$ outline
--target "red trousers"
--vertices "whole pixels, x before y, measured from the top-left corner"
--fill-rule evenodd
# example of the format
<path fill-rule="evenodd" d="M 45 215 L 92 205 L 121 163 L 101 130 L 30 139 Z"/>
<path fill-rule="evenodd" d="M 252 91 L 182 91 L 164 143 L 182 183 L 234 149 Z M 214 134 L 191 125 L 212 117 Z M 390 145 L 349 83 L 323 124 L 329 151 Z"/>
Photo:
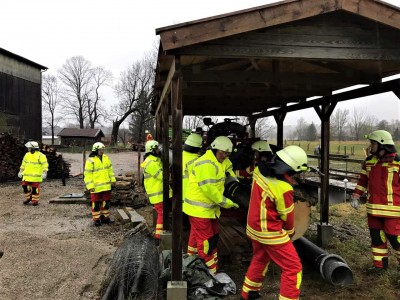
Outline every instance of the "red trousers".
<path fill-rule="evenodd" d="M 32 182 L 22 181 L 22 185 L 24 193 L 26 200 L 31 201 L 32 201 L 32 204 L 38 203 L 40 199 L 40 183 L 38 182 Z"/>
<path fill-rule="evenodd" d="M 389 255 L 388 244 L 388 239 L 395 253 L 397 259 L 400 265 L 400 218 L 390 218 L 376 217 L 368 214 L 368 225 L 370 232 L 372 253 L 373 255 L 373 266 L 380 268 L 387 268 L 388 264 L 387 260 Z"/>
<path fill-rule="evenodd" d="M 95 193 L 91 193 L 92 211 L 91 209 L 92 215 L 92 217 L 93 221 L 100 220 L 101 215 L 106 219 L 110 218 L 109 217 L 109 212 L 111 195 L 111 191 L 102 191 L 104 192 Z"/>
<path fill-rule="evenodd" d="M 205 263 L 212 272 L 216 273 L 218 266 L 218 260 L 217 245 L 219 237 L 218 219 L 201 218 L 189 216 L 191 227 L 188 248 L 197 249 L 198 255 Z"/>
<path fill-rule="evenodd" d="M 158 239 L 159 239 L 161 234 L 163 230 L 163 202 L 161 202 L 153 205 L 157 213 L 157 217 L 155 233 L 155 238 Z"/>
<path fill-rule="evenodd" d="M 299 299 L 302 276 L 302 266 L 298 255 L 291 241 L 280 245 L 272 245 L 262 244 L 257 241 L 252 240 L 253 252 L 253 257 L 245 277 L 241 295 L 244 299 L 248 299 L 248 293 L 251 291 L 261 291 L 263 280 L 267 272 L 270 261 L 274 261 L 281 269 L 280 299 Z"/>

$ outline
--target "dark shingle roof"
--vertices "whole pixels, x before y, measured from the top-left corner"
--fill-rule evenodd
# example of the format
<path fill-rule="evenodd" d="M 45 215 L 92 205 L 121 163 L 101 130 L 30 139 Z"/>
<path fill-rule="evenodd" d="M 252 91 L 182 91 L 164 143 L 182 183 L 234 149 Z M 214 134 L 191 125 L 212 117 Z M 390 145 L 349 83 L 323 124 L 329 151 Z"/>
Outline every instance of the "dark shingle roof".
<path fill-rule="evenodd" d="M 99 129 L 83 128 L 85 129 L 75 128 L 63 128 L 58 134 L 58 136 L 65 137 L 88 137 L 92 138 L 100 136 L 100 137 L 104 137 L 104 133 Z"/>

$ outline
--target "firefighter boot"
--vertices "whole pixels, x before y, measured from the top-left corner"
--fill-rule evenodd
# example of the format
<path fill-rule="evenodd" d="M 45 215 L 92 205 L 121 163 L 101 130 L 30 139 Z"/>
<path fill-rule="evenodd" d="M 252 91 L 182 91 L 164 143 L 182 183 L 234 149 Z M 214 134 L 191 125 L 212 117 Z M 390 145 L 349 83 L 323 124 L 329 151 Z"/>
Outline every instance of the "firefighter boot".
<path fill-rule="evenodd" d="M 94 223 L 95 226 L 98 227 L 102 225 L 100 220 L 95 220 Z"/>
<path fill-rule="evenodd" d="M 262 300 L 261 295 L 260 296 L 259 292 L 255 291 L 250 291 L 248 294 L 248 298 L 246 299 L 251 300 Z M 242 297 L 240 297 L 240 300 L 246 300 Z"/>
<path fill-rule="evenodd" d="M 367 269 L 367 273 L 372 274 L 382 274 L 387 270 L 388 266 L 388 259 L 389 258 L 385 257 L 383 258 L 382 259 L 382 267 L 379 267 L 373 266 Z"/>
<path fill-rule="evenodd" d="M 101 220 L 101 223 L 106 224 L 110 224 L 115 222 L 108 217 L 109 218 L 104 218 L 104 216 Z"/>
<path fill-rule="evenodd" d="M 29 204 L 31 200 L 30 199 L 23 201 L 24 206 L 25 205 L 28 205 Z"/>

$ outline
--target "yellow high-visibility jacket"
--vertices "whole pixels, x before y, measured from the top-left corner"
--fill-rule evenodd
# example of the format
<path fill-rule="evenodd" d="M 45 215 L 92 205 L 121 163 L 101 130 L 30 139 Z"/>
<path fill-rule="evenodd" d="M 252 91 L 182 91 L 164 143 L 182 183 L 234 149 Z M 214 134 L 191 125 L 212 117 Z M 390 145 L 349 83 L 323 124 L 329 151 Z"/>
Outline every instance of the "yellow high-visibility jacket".
<path fill-rule="evenodd" d="M 39 151 L 35 151 L 34 153 L 28 152 L 25 154 L 21 164 L 20 169 L 22 172 L 23 176 L 22 180 L 29 182 L 43 182 L 42 176 L 43 172 L 48 172 L 48 164 L 47 159 L 45 155 Z"/>
<path fill-rule="evenodd" d="M 226 174 L 226 172 L 227 172 L 238 181 L 235 171 L 234 172 L 232 163 L 229 158 L 226 158 L 222 163 L 223 168 Z"/>
<path fill-rule="evenodd" d="M 207 150 L 207 152 L 195 161 L 192 172 L 189 175 L 189 182 L 183 204 L 183 210 L 187 215 L 202 218 L 218 218 L 220 215 L 220 207 L 224 207 L 228 199 L 223 195 L 225 179 L 225 170 L 222 164 L 220 164 L 211 150 Z"/>
<path fill-rule="evenodd" d="M 103 154 L 101 160 L 97 155 L 93 157 L 88 158 L 85 164 L 84 177 L 84 181 L 88 190 L 94 188 L 94 193 L 98 193 L 104 191 L 111 191 L 111 182 L 116 182 L 116 180 L 112 166 L 111 162 L 107 155 Z"/>
<path fill-rule="evenodd" d="M 162 163 L 160 158 L 150 154 L 146 158 L 142 163 L 141 166 L 143 170 L 144 180 L 144 186 L 148 197 L 151 204 L 155 204 L 163 202 L 163 168 Z M 169 197 L 172 197 L 172 191 L 173 190 L 169 189 Z"/>
<path fill-rule="evenodd" d="M 195 160 L 196 160 L 200 157 L 199 153 L 192 153 L 185 151 L 183 151 L 182 156 L 182 200 L 184 200 L 186 191 L 189 181 L 189 175 L 192 171 L 194 164 Z"/>

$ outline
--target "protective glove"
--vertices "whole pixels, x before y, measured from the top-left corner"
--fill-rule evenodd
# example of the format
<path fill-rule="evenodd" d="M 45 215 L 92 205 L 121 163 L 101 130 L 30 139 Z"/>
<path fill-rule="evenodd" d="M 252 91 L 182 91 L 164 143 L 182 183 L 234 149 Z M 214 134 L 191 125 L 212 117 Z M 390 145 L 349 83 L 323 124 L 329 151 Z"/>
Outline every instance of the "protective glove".
<path fill-rule="evenodd" d="M 354 209 L 358 209 L 359 205 L 359 201 L 360 197 L 358 194 L 352 194 L 351 197 L 351 205 Z"/>
<path fill-rule="evenodd" d="M 95 189 L 93 188 L 89 190 L 90 193 L 94 193 Z"/>
<path fill-rule="evenodd" d="M 42 179 L 46 179 L 47 177 L 47 173 L 45 170 L 42 174 Z"/>
<path fill-rule="evenodd" d="M 226 204 L 225 202 L 224 208 L 239 208 L 239 205 L 233 202 L 232 200 L 228 199 L 227 198 Z"/>
<path fill-rule="evenodd" d="M 18 174 L 18 177 L 21 178 L 23 177 L 23 172 L 21 169 Z"/>

